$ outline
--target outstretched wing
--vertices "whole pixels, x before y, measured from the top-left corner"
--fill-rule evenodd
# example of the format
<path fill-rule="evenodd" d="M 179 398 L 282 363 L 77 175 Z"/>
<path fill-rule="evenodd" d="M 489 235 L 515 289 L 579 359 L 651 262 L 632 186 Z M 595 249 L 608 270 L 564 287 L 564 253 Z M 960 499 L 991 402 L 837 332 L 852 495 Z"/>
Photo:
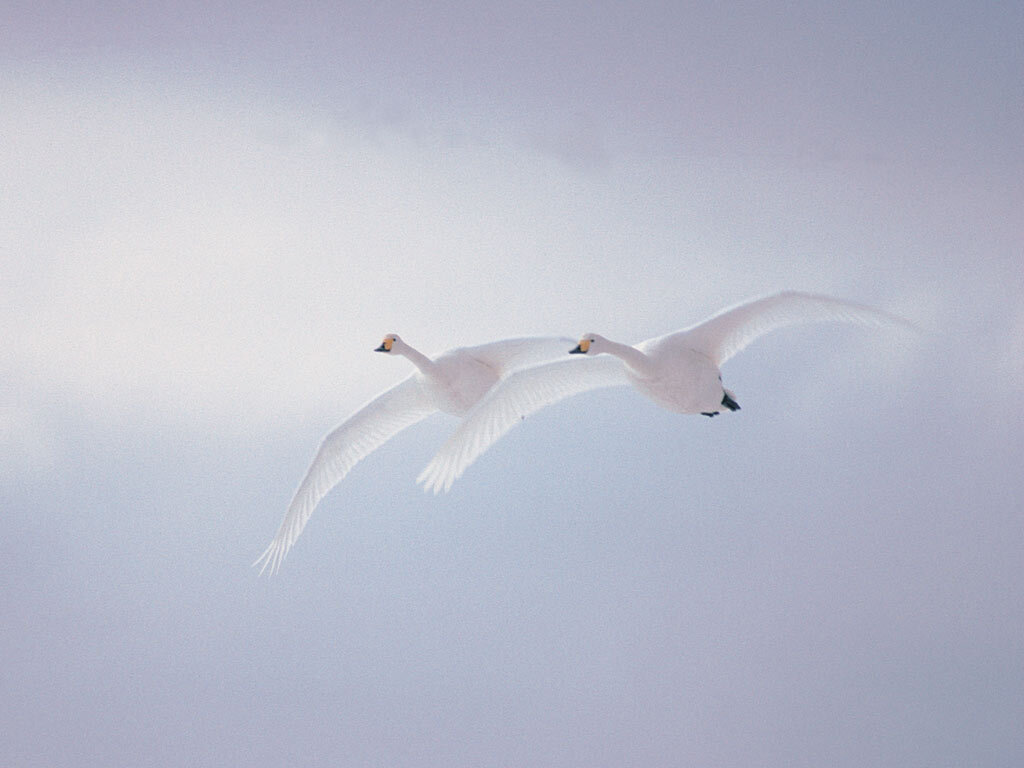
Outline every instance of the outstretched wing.
<path fill-rule="evenodd" d="M 486 450 L 525 417 L 567 397 L 598 388 L 629 384 L 622 361 L 610 356 L 581 360 L 567 359 L 523 369 L 512 374 L 494 386 L 482 400 L 472 409 L 416 480 L 435 493 L 449 490 L 454 481 Z"/>
<path fill-rule="evenodd" d="M 267 548 L 253 565 L 260 566 L 260 574 L 269 567 L 271 575 L 278 571 L 281 564 L 303 529 L 320 500 L 361 460 L 403 429 L 419 421 L 436 410 L 414 374 L 370 401 L 327 435 L 322 442 L 312 463 L 295 493 L 277 533 Z"/>
<path fill-rule="evenodd" d="M 824 296 L 788 291 L 761 298 L 725 309 L 702 323 L 675 333 L 670 337 L 684 337 L 690 346 L 705 354 L 720 366 L 755 340 L 772 331 L 791 325 L 819 322 L 844 322 L 879 328 L 917 331 L 912 324 L 896 316 L 862 305 Z"/>
<path fill-rule="evenodd" d="M 464 350 L 475 358 L 486 364 L 504 376 L 516 370 L 564 357 L 576 342 L 574 338 L 566 337 L 550 336 L 546 337 L 524 337 L 508 339 L 472 347 L 468 347 Z"/>

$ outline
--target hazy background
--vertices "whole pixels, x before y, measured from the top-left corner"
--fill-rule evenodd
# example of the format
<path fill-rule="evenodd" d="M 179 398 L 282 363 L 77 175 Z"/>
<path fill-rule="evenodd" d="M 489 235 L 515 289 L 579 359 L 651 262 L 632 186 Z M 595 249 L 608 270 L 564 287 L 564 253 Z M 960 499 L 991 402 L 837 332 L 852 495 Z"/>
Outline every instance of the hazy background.
<path fill-rule="evenodd" d="M 456 3 L 293 4 L 247 3 L 13 3 L 0 29 L 0 764 L 15 766 L 438 765 L 508 766 L 1018 766 L 1024 763 L 1024 290 L 1024 6 L 1018 3 Z M 249 565 L 270 539 L 322 435 L 367 398 L 407 374 L 409 364 L 370 352 L 391 331 L 427 352 L 519 334 L 599 332 L 631 342 L 679 328 L 739 299 L 784 288 L 826 292 L 896 311 L 937 332 L 909 350 L 858 328 L 806 327 L 769 336 L 724 369 L 744 410 L 712 420 L 668 414 L 626 389 L 577 397 L 530 418 L 476 463 L 446 497 L 423 496 L 413 480 L 453 425 L 443 416 L 408 430 L 364 462 L 320 506 L 277 579 L 259 579 Z"/>

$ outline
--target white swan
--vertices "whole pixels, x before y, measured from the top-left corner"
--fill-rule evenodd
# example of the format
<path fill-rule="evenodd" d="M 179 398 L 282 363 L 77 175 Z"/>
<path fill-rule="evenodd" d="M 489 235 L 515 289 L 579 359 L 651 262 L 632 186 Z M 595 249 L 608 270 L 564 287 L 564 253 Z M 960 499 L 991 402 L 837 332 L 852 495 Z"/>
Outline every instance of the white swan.
<path fill-rule="evenodd" d="M 478 346 L 452 349 L 432 359 L 420 353 L 395 334 L 388 334 L 375 351 L 407 357 L 419 370 L 364 405 L 325 437 L 311 465 L 295 493 L 277 533 L 266 549 L 254 563 L 262 574 L 269 566 L 270 574 L 276 573 L 319 502 L 357 463 L 400 431 L 438 411 L 463 416 L 500 380 L 520 368 L 536 364 L 564 353 L 570 337 L 533 337 L 509 339 Z"/>
<path fill-rule="evenodd" d="M 713 416 L 725 408 L 733 412 L 740 409 L 734 395 L 722 385 L 720 366 L 762 335 L 785 326 L 812 322 L 839 321 L 870 326 L 916 330 L 914 326 L 899 318 L 868 307 L 822 296 L 793 292 L 783 292 L 727 308 L 699 324 L 631 346 L 615 342 L 593 333 L 585 334 L 571 353 L 602 357 L 551 362 L 515 372 L 487 394 L 466 417 L 416 480 L 428 491 L 446 491 L 480 455 L 524 417 L 567 397 L 597 388 L 628 385 L 672 412 Z"/>

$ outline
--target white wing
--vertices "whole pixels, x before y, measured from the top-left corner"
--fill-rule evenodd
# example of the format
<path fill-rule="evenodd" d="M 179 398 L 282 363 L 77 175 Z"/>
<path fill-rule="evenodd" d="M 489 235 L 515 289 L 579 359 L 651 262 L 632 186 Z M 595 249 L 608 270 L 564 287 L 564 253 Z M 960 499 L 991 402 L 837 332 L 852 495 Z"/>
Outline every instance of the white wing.
<path fill-rule="evenodd" d="M 253 565 L 259 565 L 261 574 L 269 567 L 271 576 L 276 572 L 303 529 L 320 500 L 361 460 L 400 431 L 437 411 L 414 374 L 370 401 L 327 435 L 322 442 L 312 463 L 295 493 L 277 533 L 267 548 Z"/>
<path fill-rule="evenodd" d="M 610 356 L 587 359 L 568 359 L 527 368 L 513 373 L 493 387 L 483 399 L 472 409 L 416 480 L 435 493 L 449 490 L 454 481 L 486 450 L 525 417 L 563 399 L 592 389 L 629 384 L 622 361 Z"/>
<path fill-rule="evenodd" d="M 472 347 L 464 348 L 465 352 L 496 370 L 503 376 L 516 370 L 564 357 L 576 342 L 574 338 L 550 336 L 551 337 L 524 337 L 508 339 Z"/>
<path fill-rule="evenodd" d="M 866 306 L 823 296 L 787 291 L 762 298 L 728 308 L 699 324 L 662 338 L 684 337 L 691 346 L 707 355 L 719 366 L 757 339 L 770 332 L 787 326 L 817 322 L 844 322 L 879 328 L 898 329 L 904 331 L 917 331 L 914 326 L 901 318 Z"/>

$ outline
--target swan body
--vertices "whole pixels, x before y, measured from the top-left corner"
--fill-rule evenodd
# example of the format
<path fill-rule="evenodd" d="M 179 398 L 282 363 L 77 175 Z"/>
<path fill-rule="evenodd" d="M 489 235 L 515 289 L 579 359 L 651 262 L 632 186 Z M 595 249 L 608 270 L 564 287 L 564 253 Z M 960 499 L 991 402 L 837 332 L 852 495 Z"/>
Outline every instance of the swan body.
<path fill-rule="evenodd" d="M 585 334 L 583 338 L 590 340 L 589 349 L 584 354 L 597 354 L 606 353 L 620 358 L 628 381 L 636 390 L 667 410 L 684 414 L 703 413 L 717 411 L 722 402 L 723 392 L 719 370 L 712 360 L 705 354 L 668 337 L 655 338 L 632 347 L 617 344 L 596 334 Z"/>
<path fill-rule="evenodd" d="M 455 416 L 463 416 L 500 378 L 499 371 L 480 360 L 464 353 L 464 349 L 444 353 L 435 359 L 427 372 L 421 371 L 413 375 L 437 410 Z"/>
<path fill-rule="evenodd" d="M 418 369 L 405 379 L 368 402 L 326 436 L 297 490 L 273 539 L 253 565 L 272 574 L 277 571 L 320 501 L 356 464 L 402 430 L 438 411 L 457 416 L 464 416 L 501 380 L 522 367 L 531 366 L 564 353 L 566 345 L 572 343 L 568 337 L 529 337 L 509 339 L 482 345 L 452 349 L 431 359 L 407 344 L 397 334 L 388 334 L 375 351 L 405 357 Z"/>
<path fill-rule="evenodd" d="M 601 387 L 630 386 L 662 407 L 676 413 L 715 416 L 724 410 L 736 411 L 741 409 L 733 393 L 723 387 L 720 367 L 756 339 L 776 329 L 797 324 L 835 321 L 891 330 L 917 331 L 912 325 L 900 318 L 865 306 L 828 297 L 789 291 L 775 294 L 730 307 L 696 325 L 633 345 L 618 343 L 594 333 L 585 334 L 571 353 L 585 357 L 545 363 L 513 373 L 492 389 L 473 407 L 417 479 L 427 491 L 446 491 L 480 455 L 524 417 L 567 397 Z"/>

